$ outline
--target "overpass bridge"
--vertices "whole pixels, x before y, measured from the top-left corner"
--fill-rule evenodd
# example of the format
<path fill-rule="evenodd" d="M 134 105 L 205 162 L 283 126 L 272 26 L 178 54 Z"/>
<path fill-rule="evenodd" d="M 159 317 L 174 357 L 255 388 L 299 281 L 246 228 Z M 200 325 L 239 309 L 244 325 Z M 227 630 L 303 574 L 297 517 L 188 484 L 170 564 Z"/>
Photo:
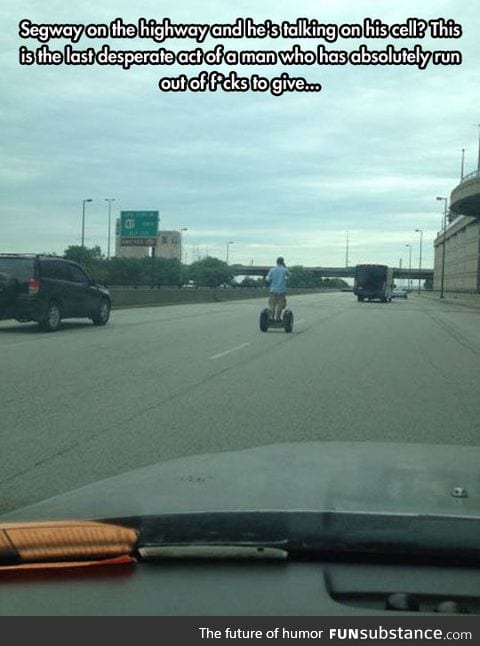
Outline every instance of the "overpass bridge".
<path fill-rule="evenodd" d="M 316 276 L 324 278 L 354 278 L 355 267 L 320 267 L 303 267 L 301 268 L 312 273 Z M 395 278 L 414 279 L 421 279 L 423 280 L 431 278 L 433 281 L 433 269 L 415 269 L 393 268 Z M 271 267 L 269 266 L 248 265 L 248 266 L 235 264 L 230 267 L 234 275 L 256 276 L 265 277 Z"/>

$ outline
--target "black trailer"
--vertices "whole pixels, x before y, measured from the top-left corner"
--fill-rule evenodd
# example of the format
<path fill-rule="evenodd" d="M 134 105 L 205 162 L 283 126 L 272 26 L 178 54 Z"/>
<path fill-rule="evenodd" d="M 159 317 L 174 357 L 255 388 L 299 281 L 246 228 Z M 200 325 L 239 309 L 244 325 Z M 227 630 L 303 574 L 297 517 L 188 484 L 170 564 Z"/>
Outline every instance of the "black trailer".
<path fill-rule="evenodd" d="M 354 292 L 359 302 L 366 300 L 379 300 L 382 302 L 390 302 L 392 299 L 392 295 L 394 287 L 393 276 L 393 269 L 385 265 L 375 264 L 362 264 L 356 266 L 354 280 Z"/>

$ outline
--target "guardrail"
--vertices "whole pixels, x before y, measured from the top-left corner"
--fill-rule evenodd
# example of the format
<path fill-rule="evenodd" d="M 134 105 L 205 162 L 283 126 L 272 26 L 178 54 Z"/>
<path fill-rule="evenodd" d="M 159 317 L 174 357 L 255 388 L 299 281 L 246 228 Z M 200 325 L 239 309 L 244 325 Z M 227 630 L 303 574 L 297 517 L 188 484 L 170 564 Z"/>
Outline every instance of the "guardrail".
<path fill-rule="evenodd" d="M 440 290 L 436 289 L 428 292 L 423 292 L 419 295 L 426 298 L 430 298 L 440 302 L 473 308 L 480 309 L 480 293 L 469 291 L 448 291 L 444 290 L 444 295 L 443 299 L 440 299 Z"/>
<path fill-rule="evenodd" d="M 464 176 L 461 180 L 460 184 L 461 184 L 465 181 L 477 176 L 480 176 L 480 170 L 477 169 L 477 170 L 470 173 Z"/>
<path fill-rule="evenodd" d="M 320 276 L 323 278 L 353 278 L 355 274 L 355 266 L 350 267 L 303 267 L 304 270 L 316 276 Z M 409 277 L 419 279 L 425 279 L 433 276 L 433 269 L 424 268 L 420 269 L 415 268 L 407 269 L 393 268 L 394 273 L 394 277 Z M 269 267 L 265 266 L 253 266 L 231 265 L 231 270 L 234 275 L 255 275 L 259 276 L 267 274 Z"/>
<path fill-rule="evenodd" d="M 204 303 L 211 303 L 235 300 L 261 298 L 268 299 L 268 288 L 236 288 L 226 289 L 218 288 L 174 289 L 170 288 L 150 289 L 121 288 L 109 287 L 113 308 L 118 309 L 132 307 L 141 307 Z M 297 289 L 293 288 L 288 290 L 287 297 L 301 294 L 338 292 L 338 289 Z"/>

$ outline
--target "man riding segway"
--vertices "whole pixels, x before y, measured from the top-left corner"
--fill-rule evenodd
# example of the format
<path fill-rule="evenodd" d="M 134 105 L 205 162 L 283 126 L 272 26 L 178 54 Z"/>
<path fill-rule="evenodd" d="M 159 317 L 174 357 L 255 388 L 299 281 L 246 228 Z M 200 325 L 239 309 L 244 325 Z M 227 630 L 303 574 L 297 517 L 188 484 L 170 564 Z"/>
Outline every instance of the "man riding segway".
<path fill-rule="evenodd" d="M 269 283 L 269 306 L 271 313 L 271 317 L 273 320 L 280 321 L 282 312 L 286 307 L 286 298 L 287 280 L 289 276 L 283 257 L 278 257 L 275 266 L 270 269 L 266 277 L 266 282 Z"/>
<path fill-rule="evenodd" d="M 290 274 L 285 265 L 284 257 L 278 257 L 275 266 L 270 269 L 265 279 L 269 286 L 269 308 L 262 311 L 260 319 L 260 330 L 267 331 L 269 327 L 284 327 L 286 332 L 291 332 L 293 327 L 293 313 L 286 309 L 286 300 L 287 280 Z M 284 314 L 282 319 L 282 311 L 285 310 Z"/>

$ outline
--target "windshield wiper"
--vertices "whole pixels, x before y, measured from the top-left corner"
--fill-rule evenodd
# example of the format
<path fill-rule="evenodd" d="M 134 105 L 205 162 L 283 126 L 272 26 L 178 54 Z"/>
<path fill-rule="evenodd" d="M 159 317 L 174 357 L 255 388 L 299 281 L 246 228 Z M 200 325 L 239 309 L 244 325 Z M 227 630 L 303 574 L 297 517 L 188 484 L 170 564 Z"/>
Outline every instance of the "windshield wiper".
<path fill-rule="evenodd" d="M 284 560 L 288 558 L 304 560 L 381 560 L 480 563 L 480 515 L 455 516 L 334 511 L 226 511 L 220 512 L 169 513 L 152 516 L 141 516 L 92 521 L 73 521 L 11 524 L 0 524 L 0 569 L 71 566 L 76 565 L 146 561 L 165 559 L 257 559 Z"/>
<path fill-rule="evenodd" d="M 355 558 L 378 559 L 434 560 L 480 561 L 480 516 L 473 515 L 457 516 L 419 514 L 335 511 L 241 511 L 174 513 L 119 519 L 115 521 L 139 530 L 138 548 L 182 547 L 187 555 L 186 547 L 198 549 L 203 546 L 211 549 L 212 559 L 214 552 L 221 555 L 221 548 L 232 547 L 247 549 L 277 549 L 287 553 L 289 558 L 302 559 L 347 559 Z M 180 550 L 172 553 L 180 555 Z"/>
<path fill-rule="evenodd" d="M 288 550 L 272 547 L 241 545 L 192 544 L 190 545 L 166 545 L 142 547 L 138 549 L 138 553 L 142 561 L 153 561 L 167 559 L 206 559 L 259 560 L 285 560 L 289 557 Z"/>

